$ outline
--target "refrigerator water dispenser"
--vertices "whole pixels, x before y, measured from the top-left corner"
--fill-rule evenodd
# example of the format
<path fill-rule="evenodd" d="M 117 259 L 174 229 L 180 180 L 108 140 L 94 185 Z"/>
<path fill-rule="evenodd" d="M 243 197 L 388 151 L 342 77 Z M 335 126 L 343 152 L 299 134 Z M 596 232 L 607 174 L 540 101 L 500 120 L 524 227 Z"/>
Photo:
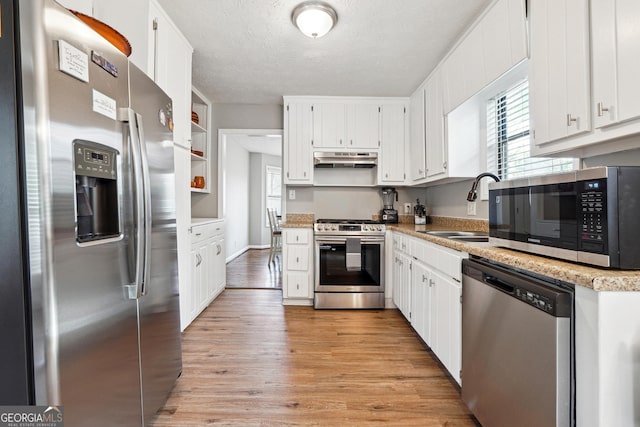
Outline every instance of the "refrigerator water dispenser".
<path fill-rule="evenodd" d="M 74 140 L 74 151 L 75 178 L 76 192 L 76 239 L 80 244 L 120 236 L 117 175 L 117 159 L 118 151 L 105 145 L 81 140 Z"/>

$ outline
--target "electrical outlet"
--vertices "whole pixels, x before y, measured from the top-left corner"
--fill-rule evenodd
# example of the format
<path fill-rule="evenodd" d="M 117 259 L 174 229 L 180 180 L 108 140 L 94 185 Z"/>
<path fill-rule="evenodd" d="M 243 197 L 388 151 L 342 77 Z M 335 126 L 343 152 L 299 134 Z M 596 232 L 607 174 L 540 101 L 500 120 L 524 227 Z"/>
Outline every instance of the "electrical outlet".
<path fill-rule="evenodd" d="M 295 200 L 296 198 L 296 191 L 292 189 L 290 190 L 289 191 L 289 200 Z"/>
<path fill-rule="evenodd" d="M 467 205 L 467 215 L 472 216 L 476 216 L 476 202 L 471 202 L 469 201 Z"/>
<path fill-rule="evenodd" d="M 404 214 L 409 215 L 411 214 L 411 203 L 404 203 Z"/>

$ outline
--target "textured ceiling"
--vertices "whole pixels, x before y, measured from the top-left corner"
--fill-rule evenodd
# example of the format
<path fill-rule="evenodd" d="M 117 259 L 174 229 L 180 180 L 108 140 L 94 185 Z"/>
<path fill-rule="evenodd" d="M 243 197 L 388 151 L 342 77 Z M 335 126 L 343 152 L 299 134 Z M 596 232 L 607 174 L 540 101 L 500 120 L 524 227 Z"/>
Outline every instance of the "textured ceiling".
<path fill-rule="evenodd" d="M 215 103 L 282 104 L 282 95 L 406 96 L 410 95 L 431 71 L 468 24 L 489 4 L 491 0 L 327 0 L 338 13 L 338 24 L 326 37 L 314 40 L 306 37 L 295 28 L 290 19 L 293 8 L 303 0 L 158 0 L 194 47 L 193 66 L 193 83 Z"/>

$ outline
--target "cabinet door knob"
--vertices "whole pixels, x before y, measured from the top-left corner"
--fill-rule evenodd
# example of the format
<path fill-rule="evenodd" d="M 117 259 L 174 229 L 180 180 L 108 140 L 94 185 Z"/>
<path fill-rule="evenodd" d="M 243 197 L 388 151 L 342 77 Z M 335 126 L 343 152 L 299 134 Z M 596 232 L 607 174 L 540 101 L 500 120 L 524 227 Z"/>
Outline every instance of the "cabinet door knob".
<path fill-rule="evenodd" d="M 299 257 L 296 257 L 296 263 L 299 263 Z"/>
<path fill-rule="evenodd" d="M 572 117 L 571 113 L 570 113 L 568 114 L 567 115 L 567 126 L 572 126 L 573 123 L 577 123 L 577 118 Z"/>
<path fill-rule="evenodd" d="M 446 169 L 447 167 L 447 162 L 445 162 L 447 161 L 443 162 L 443 169 Z"/>
<path fill-rule="evenodd" d="M 426 277 L 423 273 L 422 278 L 422 282 L 425 282 L 426 281 Z"/>
<path fill-rule="evenodd" d="M 353 141 L 352 138 L 350 141 L 350 145 L 353 145 Z"/>
<path fill-rule="evenodd" d="M 432 287 L 433 287 L 433 286 L 435 283 L 431 278 L 429 281 L 429 286 Z"/>
<path fill-rule="evenodd" d="M 608 112 L 610 111 L 608 107 L 604 107 L 603 102 L 598 102 L 597 105 L 597 113 L 598 117 L 600 117 L 604 116 L 604 112 Z"/>

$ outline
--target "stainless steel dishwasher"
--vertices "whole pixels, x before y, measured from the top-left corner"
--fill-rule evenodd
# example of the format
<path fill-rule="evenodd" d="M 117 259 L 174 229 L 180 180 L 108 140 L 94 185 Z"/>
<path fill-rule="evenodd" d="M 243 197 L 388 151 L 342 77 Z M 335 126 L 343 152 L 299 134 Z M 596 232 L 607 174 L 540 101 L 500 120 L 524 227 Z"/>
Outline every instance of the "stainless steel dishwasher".
<path fill-rule="evenodd" d="M 571 288 L 557 285 L 501 267 L 486 260 L 463 260 L 462 345 L 462 399 L 484 427 L 521 427 L 574 426 L 572 333 L 573 293 Z"/>

